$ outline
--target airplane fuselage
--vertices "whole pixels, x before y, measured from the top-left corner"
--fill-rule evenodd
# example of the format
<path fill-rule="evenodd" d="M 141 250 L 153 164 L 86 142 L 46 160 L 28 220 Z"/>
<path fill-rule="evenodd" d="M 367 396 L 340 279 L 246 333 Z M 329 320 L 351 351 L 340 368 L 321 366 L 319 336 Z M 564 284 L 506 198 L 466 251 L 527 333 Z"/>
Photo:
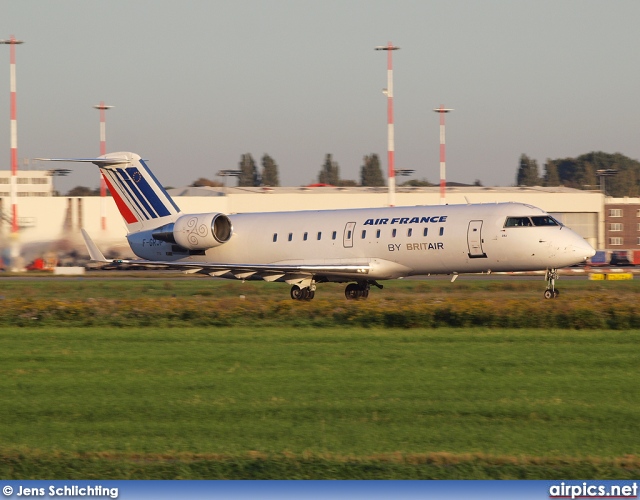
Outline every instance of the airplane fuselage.
<path fill-rule="evenodd" d="M 205 250 L 190 251 L 167 242 L 155 239 L 151 230 L 128 235 L 131 248 L 139 258 L 156 261 L 204 261 L 240 264 L 249 262 L 263 264 L 338 264 L 342 262 L 370 264 L 368 279 L 388 279 L 411 275 L 541 270 L 568 266 L 582 261 L 591 254 L 591 247 L 578 235 L 562 225 L 506 226 L 507 218 L 548 216 L 545 212 L 535 207 L 517 203 L 454 205 L 243 214 L 227 215 L 233 226 L 233 235 L 225 244 Z M 342 274 L 333 272 L 330 276 L 337 279 Z"/>

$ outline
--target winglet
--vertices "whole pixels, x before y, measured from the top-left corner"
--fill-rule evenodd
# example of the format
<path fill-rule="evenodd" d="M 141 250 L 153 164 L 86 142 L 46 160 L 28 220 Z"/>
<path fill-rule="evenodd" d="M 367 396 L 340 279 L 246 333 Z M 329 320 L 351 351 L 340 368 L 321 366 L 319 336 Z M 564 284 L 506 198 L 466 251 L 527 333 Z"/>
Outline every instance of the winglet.
<path fill-rule="evenodd" d="M 104 262 L 108 262 L 108 261 L 84 229 L 81 229 L 82 234 L 85 241 L 86 246 L 92 261 Z"/>

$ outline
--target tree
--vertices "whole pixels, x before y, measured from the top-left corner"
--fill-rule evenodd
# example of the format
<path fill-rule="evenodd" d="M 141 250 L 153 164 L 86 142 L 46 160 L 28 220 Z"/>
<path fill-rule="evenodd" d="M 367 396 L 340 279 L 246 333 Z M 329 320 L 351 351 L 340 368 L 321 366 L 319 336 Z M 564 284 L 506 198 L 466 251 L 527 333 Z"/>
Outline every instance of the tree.
<path fill-rule="evenodd" d="M 566 158 L 554 160 L 557 165 L 559 178 L 564 185 L 579 189 L 592 188 L 599 185 L 599 181 L 597 177 L 597 170 L 614 170 L 618 174 L 606 179 L 606 190 L 608 195 L 619 197 L 632 196 L 638 192 L 638 180 L 640 176 L 640 163 L 618 153 L 614 154 L 609 154 L 601 152 L 592 152 L 575 158 Z"/>
<path fill-rule="evenodd" d="M 548 158 L 545 164 L 545 168 L 544 185 L 548 187 L 554 186 L 558 186 L 561 184 L 556 163 Z"/>
<path fill-rule="evenodd" d="M 517 175 L 517 179 L 516 186 L 536 186 L 541 184 L 538 169 L 537 161 L 531 159 L 523 153 L 520 158 L 520 164 Z"/>
<path fill-rule="evenodd" d="M 250 187 L 259 185 L 258 173 L 256 165 L 250 153 L 246 153 L 241 156 L 241 160 L 239 164 L 239 169 L 241 170 L 241 174 L 238 178 L 238 187 Z"/>
<path fill-rule="evenodd" d="M 276 163 L 268 154 L 264 154 L 262 158 L 262 185 L 274 187 L 279 186 L 278 167 Z"/>
<path fill-rule="evenodd" d="M 384 186 L 385 183 L 380 166 L 378 155 L 374 153 L 363 158 L 364 165 L 361 168 L 361 186 Z"/>
<path fill-rule="evenodd" d="M 322 184 L 327 184 L 337 186 L 339 183 L 339 167 L 338 163 L 332 160 L 332 154 L 326 154 L 325 161 L 318 176 L 318 182 Z"/>

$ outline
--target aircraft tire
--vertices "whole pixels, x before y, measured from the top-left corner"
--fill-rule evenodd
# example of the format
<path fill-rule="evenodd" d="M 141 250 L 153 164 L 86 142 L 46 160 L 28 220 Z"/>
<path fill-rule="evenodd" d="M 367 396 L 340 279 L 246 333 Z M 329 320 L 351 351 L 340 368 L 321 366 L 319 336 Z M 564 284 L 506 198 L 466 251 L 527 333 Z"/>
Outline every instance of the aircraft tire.
<path fill-rule="evenodd" d="M 544 293 L 544 298 L 546 299 L 550 299 L 555 297 L 554 291 L 547 289 Z"/>
<path fill-rule="evenodd" d="M 295 285 L 293 285 L 291 289 L 290 295 L 293 300 L 300 300 L 301 292 L 301 290 L 299 286 Z"/>
<path fill-rule="evenodd" d="M 358 298 L 358 285 L 354 283 L 350 283 L 345 289 L 345 296 L 348 300 L 352 300 Z"/>

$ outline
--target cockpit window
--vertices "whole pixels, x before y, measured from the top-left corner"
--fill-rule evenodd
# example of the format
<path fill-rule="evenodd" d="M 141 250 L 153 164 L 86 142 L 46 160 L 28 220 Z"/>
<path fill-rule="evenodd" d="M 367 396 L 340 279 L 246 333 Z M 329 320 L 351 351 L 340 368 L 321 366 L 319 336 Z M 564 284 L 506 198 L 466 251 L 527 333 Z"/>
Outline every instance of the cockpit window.
<path fill-rule="evenodd" d="M 549 216 L 534 216 L 530 217 L 508 217 L 505 223 L 505 227 L 521 227 L 544 226 L 556 226 L 560 225 L 556 220 Z"/>
<path fill-rule="evenodd" d="M 529 217 L 508 217 L 505 223 L 505 227 L 527 227 L 534 226 Z"/>
<path fill-rule="evenodd" d="M 549 216 L 533 216 L 531 218 L 535 226 L 558 226 L 559 224 L 555 219 Z"/>

